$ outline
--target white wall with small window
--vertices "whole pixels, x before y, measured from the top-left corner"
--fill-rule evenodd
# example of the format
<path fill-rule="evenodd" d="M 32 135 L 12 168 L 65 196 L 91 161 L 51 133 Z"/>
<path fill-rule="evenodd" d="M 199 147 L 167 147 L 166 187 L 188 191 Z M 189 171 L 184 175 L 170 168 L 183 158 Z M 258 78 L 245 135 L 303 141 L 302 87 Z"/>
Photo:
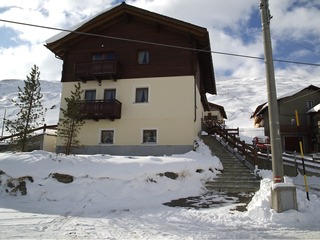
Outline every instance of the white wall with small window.
<path fill-rule="evenodd" d="M 121 119 L 116 119 L 112 121 L 108 119 L 100 119 L 99 121 L 87 120 L 79 133 L 78 138 L 82 145 L 86 146 L 86 149 L 96 147 L 102 150 L 105 146 L 107 154 L 113 149 L 117 150 L 130 149 L 129 153 L 138 149 L 152 149 L 152 151 L 170 146 L 173 149 L 192 149 L 194 139 L 201 130 L 201 120 L 203 109 L 200 96 L 198 89 L 195 90 L 194 76 L 179 76 L 177 77 L 134 79 L 120 79 L 116 82 L 112 81 L 102 81 L 100 87 L 96 81 L 88 81 L 85 83 L 81 83 L 81 88 L 85 90 L 96 90 L 96 99 L 110 99 L 114 97 L 122 103 L 121 115 Z M 62 98 L 67 97 L 74 88 L 74 82 L 64 83 Z M 63 140 L 58 137 L 57 145 L 63 146 Z M 65 107 L 66 103 L 62 100 L 61 107 Z"/>

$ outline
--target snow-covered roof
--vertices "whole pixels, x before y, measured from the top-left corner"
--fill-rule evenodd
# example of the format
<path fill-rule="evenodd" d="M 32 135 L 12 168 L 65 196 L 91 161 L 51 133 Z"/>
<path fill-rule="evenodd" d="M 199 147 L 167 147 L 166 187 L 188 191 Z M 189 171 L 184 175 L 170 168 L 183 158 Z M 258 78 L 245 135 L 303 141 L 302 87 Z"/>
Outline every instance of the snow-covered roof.
<path fill-rule="evenodd" d="M 318 104 L 314 107 L 310 109 L 307 113 L 319 112 L 320 110 L 320 103 Z"/>

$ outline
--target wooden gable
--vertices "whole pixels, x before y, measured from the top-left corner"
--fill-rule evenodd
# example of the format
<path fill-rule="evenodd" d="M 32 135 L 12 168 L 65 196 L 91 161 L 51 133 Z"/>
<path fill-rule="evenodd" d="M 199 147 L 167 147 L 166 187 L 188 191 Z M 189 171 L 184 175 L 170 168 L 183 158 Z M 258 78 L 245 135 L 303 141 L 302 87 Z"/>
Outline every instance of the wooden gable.
<path fill-rule="evenodd" d="M 216 95 L 216 90 L 212 60 L 210 49 L 209 35 L 206 29 L 201 27 L 138 8 L 123 3 L 90 19 L 74 28 L 75 31 L 58 35 L 48 40 L 46 46 L 49 49 L 59 58 L 65 61 L 63 72 L 62 81 L 70 81 L 71 77 L 71 71 L 73 71 L 73 61 L 87 61 L 91 54 L 85 49 L 91 49 L 91 51 L 113 51 L 118 49 L 117 53 L 122 62 L 120 65 L 122 66 L 120 78 L 133 77 L 146 77 L 163 76 L 160 74 L 165 74 L 173 76 L 178 75 L 194 75 L 199 74 L 200 80 L 199 88 L 202 95 L 206 92 Z M 132 60 L 136 58 L 136 50 L 134 52 L 132 46 L 133 44 L 135 49 L 151 49 L 153 51 L 152 66 L 139 72 L 139 66 L 132 66 Z M 170 61 L 174 56 L 175 62 Z M 128 65 L 126 61 L 131 61 Z"/>

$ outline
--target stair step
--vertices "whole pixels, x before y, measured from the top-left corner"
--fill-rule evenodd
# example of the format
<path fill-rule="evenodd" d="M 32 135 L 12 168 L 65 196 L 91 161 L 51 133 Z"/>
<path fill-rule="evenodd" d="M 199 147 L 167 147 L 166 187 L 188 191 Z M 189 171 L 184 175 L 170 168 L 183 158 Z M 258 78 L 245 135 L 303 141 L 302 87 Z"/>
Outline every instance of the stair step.
<path fill-rule="evenodd" d="M 249 178 L 256 179 L 256 176 L 252 174 L 244 173 L 235 174 L 234 172 L 221 172 L 223 173 L 218 173 L 216 174 L 217 178 L 220 178 L 226 176 L 224 177 L 239 178 Z"/>
<path fill-rule="evenodd" d="M 222 192 L 229 193 L 256 192 L 260 186 L 260 182 L 250 170 L 231 153 L 215 139 L 209 136 L 203 138 L 204 142 L 208 145 L 211 150 L 213 155 L 219 158 L 224 168 L 222 172 L 217 174 L 213 181 L 206 182 L 205 186 L 209 192 Z"/>
<path fill-rule="evenodd" d="M 244 172 L 224 172 L 220 173 L 217 173 L 216 177 L 217 175 L 217 177 L 226 176 L 235 178 L 248 177 L 254 178 L 255 176 L 252 174 Z"/>
<path fill-rule="evenodd" d="M 222 173 L 228 173 L 238 175 L 253 175 L 251 172 L 247 171 L 244 169 L 225 169 L 220 172 Z"/>
<path fill-rule="evenodd" d="M 251 180 L 255 180 L 259 181 L 259 180 L 252 176 L 236 176 L 228 174 L 223 174 L 225 175 L 221 175 L 216 178 L 214 178 L 217 182 L 217 179 L 222 179 L 222 181 L 225 181 L 226 179 L 232 181 L 237 181 L 235 182 L 239 181 L 242 182 L 240 181 Z"/>
<path fill-rule="evenodd" d="M 207 191 L 210 192 L 219 192 L 234 193 L 246 192 L 245 193 L 251 192 L 255 192 L 259 190 L 259 186 L 257 187 L 237 187 L 229 186 L 226 186 L 222 187 L 217 187 L 213 188 L 207 187 Z"/>
<path fill-rule="evenodd" d="M 228 185 L 226 184 L 232 185 L 232 184 L 236 185 L 247 184 L 260 185 L 260 182 L 254 179 L 247 179 L 239 181 L 236 184 L 232 179 L 228 179 L 220 180 L 222 179 L 217 179 L 217 181 L 212 181 L 206 182 L 205 186 L 206 185 L 216 185 L 223 184 Z"/>

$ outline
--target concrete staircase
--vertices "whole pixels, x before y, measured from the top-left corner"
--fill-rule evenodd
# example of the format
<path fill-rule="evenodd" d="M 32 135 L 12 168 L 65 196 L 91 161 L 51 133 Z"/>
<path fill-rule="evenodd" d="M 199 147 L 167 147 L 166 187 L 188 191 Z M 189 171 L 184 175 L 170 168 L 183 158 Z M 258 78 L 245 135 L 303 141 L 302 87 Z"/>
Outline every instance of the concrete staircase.
<path fill-rule="evenodd" d="M 260 186 L 260 180 L 243 164 L 234 156 L 219 142 L 215 138 L 211 136 L 202 136 L 203 142 L 208 145 L 211 150 L 213 155 L 217 156 L 220 160 L 224 168 L 221 174 L 218 174 L 216 179 L 212 181 L 206 183 L 205 186 L 209 192 L 221 192 L 235 194 L 249 193 L 253 193 L 259 190 Z"/>

